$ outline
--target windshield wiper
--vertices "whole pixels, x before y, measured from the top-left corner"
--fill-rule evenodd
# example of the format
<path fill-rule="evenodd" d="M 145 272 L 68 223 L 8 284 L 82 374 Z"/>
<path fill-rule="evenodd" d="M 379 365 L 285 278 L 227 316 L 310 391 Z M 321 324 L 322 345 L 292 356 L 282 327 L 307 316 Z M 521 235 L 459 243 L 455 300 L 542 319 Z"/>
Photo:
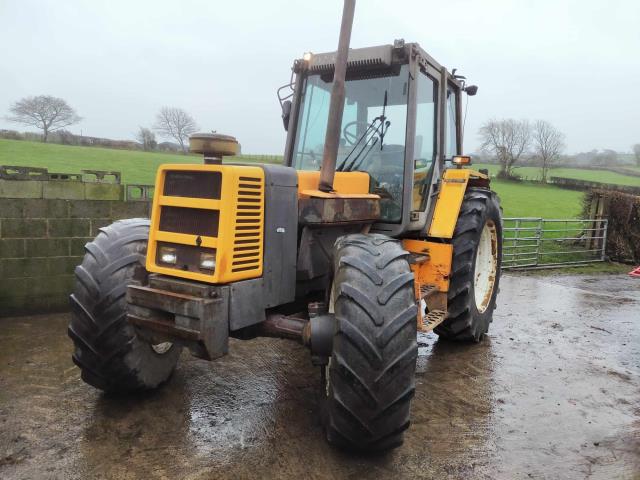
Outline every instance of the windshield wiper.
<path fill-rule="evenodd" d="M 386 123 L 386 130 L 384 124 L 380 133 L 380 149 L 382 152 L 383 146 L 384 138 L 386 131 L 391 123 L 388 120 Z M 386 113 L 387 100 L 388 96 L 387 95 L 387 90 L 385 90 L 383 105 L 382 113 L 381 118 L 383 121 L 386 120 L 385 111 Z"/>
<path fill-rule="evenodd" d="M 387 120 L 385 115 L 387 103 L 387 91 L 385 90 L 382 113 L 380 116 L 374 118 L 354 145 L 345 158 L 336 169 L 336 171 L 351 171 L 359 167 L 372 149 L 377 143 L 379 139 L 380 142 L 380 148 L 382 151 L 383 145 L 384 137 L 390 125 L 390 121 Z M 353 154 L 362 142 L 362 146 L 356 156 L 347 164 Z"/>

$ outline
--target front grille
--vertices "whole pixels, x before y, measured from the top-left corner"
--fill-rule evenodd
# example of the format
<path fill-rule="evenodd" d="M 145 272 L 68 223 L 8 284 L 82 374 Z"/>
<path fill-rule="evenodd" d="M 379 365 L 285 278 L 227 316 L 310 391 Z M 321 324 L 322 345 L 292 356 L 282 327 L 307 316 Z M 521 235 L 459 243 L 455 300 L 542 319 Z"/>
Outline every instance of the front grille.
<path fill-rule="evenodd" d="M 263 209 L 262 205 L 263 197 L 263 183 L 261 178 L 241 176 L 238 183 L 238 200 L 235 224 L 235 238 L 232 265 L 232 272 L 241 272 L 259 268 L 261 261 L 261 240 Z"/>
<path fill-rule="evenodd" d="M 164 267 L 177 269 L 185 271 L 204 273 L 213 275 L 214 271 L 201 269 L 199 268 L 201 254 L 206 253 L 215 254 L 216 250 L 212 248 L 203 248 L 194 246 L 164 242 L 158 242 L 158 246 L 156 256 L 156 264 Z M 176 264 L 166 264 L 161 261 L 161 254 L 163 247 L 167 247 L 175 249 L 177 259 Z"/>
<path fill-rule="evenodd" d="M 165 180 L 163 194 L 167 196 L 195 198 L 210 199 L 217 200 L 221 198 L 221 193 L 222 177 L 220 172 L 190 171 L 168 171 L 165 176 Z"/>
<path fill-rule="evenodd" d="M 161 209 L 159 230 L 167 232 L 215 237 L 218 235 L 219 225 L 219 211 L 214 210 L 168 206 L 162 206 Z"/>
<path fill-rule="evenodd" d="M 212 165 L 199 170 L 192 166 L 185 170 L 172 170 L 173 166 L 161 170 L 160 175 L 164 182 L 154 201 L 152 217 L 153 225 L 150 235 L 150 252 L 147 261 L 149 271 L 215 284 L 225 284 L 259 276 L 262 272 L 263 262 L 264 208 L 265 184 L 264 173 L 260 167 L 239 165 Z M 212 253 L 215 257 L 215 271 L 200 268 L 203 253 Z M 177 258 L 175 264 L 162 262 L 162 248 L 170 261 L 174 253 Z"/>

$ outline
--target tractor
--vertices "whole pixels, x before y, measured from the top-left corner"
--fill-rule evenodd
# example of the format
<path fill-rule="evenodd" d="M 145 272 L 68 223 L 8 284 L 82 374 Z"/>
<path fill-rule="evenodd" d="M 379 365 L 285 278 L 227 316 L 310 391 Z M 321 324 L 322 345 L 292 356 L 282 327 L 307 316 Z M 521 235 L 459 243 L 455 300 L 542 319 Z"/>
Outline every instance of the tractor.
<path fill-rule="evenodd" d="M 469 169 L 470 157 L 463 155 L 462 96 L 475 94 L 478 88 L 437 62 L 417 44 L 397 40 L 389 45 L 349 49 L 355 0 L 345 0 L 337 52 L 304 55 L 293 63 L 291 81 L 278 91 L 287 137 L 282 164 L 242 164 L 222 159 L 239 153 L 236 138 L 215 133 L 192 135 L 189 149 L 204 156 L 202 164 L 168 164 L 158 168 L 150 219 L 123 219 L 101 229 L 75 271 L 76 286 L 70 298 L 72 311 L 68 332 L 74 344 L 73 359 L 86 383 L 107 392 L 129 392 L 155 388 L 168 381 L 184 348 L 200 359 L 214 360 L 227 354 L 231 338 L 245 340 L 267 336 L 294 340 L 308 347 L 312 364 L 319 368 L 322 423 L 328 442 L 350 450 L 383 451 L 400 445 L 410 422 L 410 403 L 414 394 L 418 332 L 435 331 L 441 341 L 479 342 L 490 326 L 500 280 L 502 224 L 500 206 L 487 174 Z"/>

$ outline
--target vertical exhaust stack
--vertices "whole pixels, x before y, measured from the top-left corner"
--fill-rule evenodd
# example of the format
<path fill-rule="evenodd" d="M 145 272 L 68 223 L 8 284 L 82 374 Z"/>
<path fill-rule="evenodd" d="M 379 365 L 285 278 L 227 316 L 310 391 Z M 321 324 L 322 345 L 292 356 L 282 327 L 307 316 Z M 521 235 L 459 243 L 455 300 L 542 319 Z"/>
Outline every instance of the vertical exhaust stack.
<path fill-rule="evenodd" d="M 331 94 L 327 128 L 320 173 L 319 190 L 327 192 L 333 191 L 333 184 L 343 115 L 345 94 L 345 82 L 349 47 L 355 8 L 355 0 L 344 0 L 344 4 L 340 34 L 336 57 L 332 91 Z"/>

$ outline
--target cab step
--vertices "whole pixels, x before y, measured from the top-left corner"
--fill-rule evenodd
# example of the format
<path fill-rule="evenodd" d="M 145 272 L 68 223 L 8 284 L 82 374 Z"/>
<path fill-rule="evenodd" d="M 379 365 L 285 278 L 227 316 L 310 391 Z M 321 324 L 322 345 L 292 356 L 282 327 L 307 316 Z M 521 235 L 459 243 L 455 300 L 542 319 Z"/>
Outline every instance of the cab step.
<path fill-rule="evenodd" d="M 441 292 L 436 285 L 430 284 L 422 284 L 417 287 L 419 308 L 418 319 L 418 330 L 422 332 L 427 332 L 431 331 L 445 320 L 447 315 L 446 306 L 447 308 L 446 292 Z M 424 307 L 427 312 L 422 314 L 424 301 Z"/>
<path fill-rule="evenodd" d="M 446 311 L 438 310 L 428 312 L 423 319 L 423 328 L 420 330 L 423 332 L 427 332 L 432 331 L 435 327 L 439 325 L 446 319 L 447 313 Z"/>

